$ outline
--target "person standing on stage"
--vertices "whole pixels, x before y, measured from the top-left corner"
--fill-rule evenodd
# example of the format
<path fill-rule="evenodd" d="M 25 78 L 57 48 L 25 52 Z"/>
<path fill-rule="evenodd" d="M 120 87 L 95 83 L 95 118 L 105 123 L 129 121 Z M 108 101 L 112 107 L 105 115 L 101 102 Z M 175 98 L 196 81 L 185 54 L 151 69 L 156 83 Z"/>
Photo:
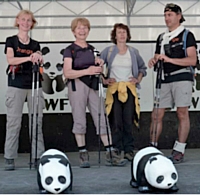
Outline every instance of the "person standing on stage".
<path fill-rule="evenodd" d="M 8 86 L 6 96 L 7 117 L 6 132 L 5 146 L 4 150 L 5 164 L 5 170 L 15 170 L 15 165 L 14 160 L 17 156 L 19 140 L 19 136 L 21 127 L 23 106 L 25 101 L 27 100 L 28 107 L 29 113 L 29 134 L 31 129 L 32 98 L 32 74 L 33 65 L 43 63 L 43 59 L 40 50 L 40 46 L 38 42 L 29 37 L 29 33 L 31 29 L 33 29 L 36 24 L 35 18 L 32 12 L 28 10 L 21 10 L 17 15 L 15 19 L 15 25 L 18 29 L 18 34 L 11 36 L 6 39 L 5 52 L 7 59 L 9 65 L 7 70 L 8 78 Z M 35 161 L 39 158 L 44 151 L 44 145 L 42 127 L 43 109 L 45 108 L 45 104 L 41 86 L 41 76 L 40 74 L 39 89 L 38 128 L 37 152 L 37 156 Z M 32 154 L 33 158 L 35 158 L 36 150 L 35 152 L 36 136 L 36 114 L 35 112 L 33 123 L 33 131 Z M 36 95 L 34 101 L 36 103 Z"/>
<path fill-rule="evenodd" d="M 151 145 L 157 146 L 159 137 L 162 131 L 162 120 L 164 116 L 166 108 L 172 108 L 174 103 L 177 108 L 177 115 L 179 123 L 178 130 L 178 140 L 176 140 L 170 157 L 173 163 L 181 163 L 184 158 L 186 143 L 190 128 L 190 122 L 188 109 L 191 104 L 192 94 L 192 89 L 194 77 L 194 71 L 193 67 L 196 66 L 197 60 L 197 54 L 196 50 L 197 46 L 193 33 L 189 31 L 187 34 L 186 40 L 183 39 L 187 30 L 182 24 L 185 20 L 182 14 L 182 9 L 177 5 L 172 3 L 166 5 L 164 11 L 164 15 L 165 21 L 167 28 L 166 32 L 158 36 L 156 45 L 156 49 L 154 57 L 150 59 L 148 64 L 150 68 L 156 65 L 159 59 L 164 61 L 164 77 L 161 84 L 160 97 L 160 101 L 158 111 L 155 109 L 153 109 L 152 116 L 151 128 L 150 129 Z M 154 134 L 153 124 L 157 124 L 157 128 L 156 137 Z M 186 44 L 186 47 L 184 51 L 184 44 Z"/>
<path fill-rule="evenodd" d="M 68 79 L 67 85 L 68 87 L 68 95 L 70 103 L 72 109 L 72 113 L 74 122 L 72 131 L 75 135 L 75 138 L 78 146 L 80 157 L 79 155 L 80 165 L 81 168 L 90 168 L 89 155 L 86 146 L 85 133 L 86 135 L 86 106 L 90 112 L 94 122 L 96 129 L 96 133 L 99 134 L 98 125 L 98 109 L 99 104 L 98 85 L 98 78 L 94 75 L 99 75 L 103 70 L 102 65 L 103 67 L 104 61 L 99 58 L 95 58 L 93 51 L 94 47 L 92 45 L 88 44 L 86 40 L 89 34 L 90 28 L 90 22 L 85 18 L 75 18 L 71 24 L 71 30 L 74 35 L 75 39 L 74 43 L 67 47 L 64 52 L 64 66 L 63 70 L 65 78 Z M 112 145 L 112 139 L 109 131 L 107 135 L 104 113 L 102 104 L 101 108 L 100 133 L 100 137 L 106 150 L 106 165 L 120 166 L 124 166 L 126 164 L 126 160 L 117 155 Z M 110 149 L 111 151 L 111 157 L 110 154 Z"/>
<path fill-rule="evenodd" d="M 115 44 L 104 49 L 101 53 L 101 57 L 105 62 L 107 66 L 107 74 L 105 79 L 103 80 L 104 84 L 108 86 L 106 98 L 106 108 L 111 128 L 113 140 L 113 145 L 118 151 L 120 155 L 123 150 L 124 152 L 124 158 L 128 160 L 128 161 L 132 161 L 134 156 L 134 135 L 133 131 L 134 127 L 134 120 L 138 128 L 139 124 L 139 102 L 137 94 L 136 88 L 140 89 L 141 85 L 140 84 L 144 76 L 146 76 L 146 70 L 147 68 L 142 58 L 137 49 L 127 44 L 127 42 L 131 40 L 130 30 L 127 25 L 121 23 L 117 23 L 113 26 L 113 30 L 111 32 L 111 41 Z"/>

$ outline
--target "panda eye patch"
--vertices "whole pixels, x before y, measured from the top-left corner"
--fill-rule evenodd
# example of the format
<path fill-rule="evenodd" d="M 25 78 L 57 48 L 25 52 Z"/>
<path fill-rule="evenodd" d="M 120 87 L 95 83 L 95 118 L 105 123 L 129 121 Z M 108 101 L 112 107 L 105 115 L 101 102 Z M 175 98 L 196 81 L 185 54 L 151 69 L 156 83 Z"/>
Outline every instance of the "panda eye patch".
<path fill-rule="evenodd" d="M 158 182 L 156 183 L 160 183 L 164 180 L 164 176 L 158 176 L 156 181 Z"/>
<path fill-rule="evenodd" d="M 65 184 L 66 182 L 66 178 L 63 176 L 59 176 L 58 179 L 60 183 Z"/>
<path fill-rule="evenodd" d="M 53 178 L 52 177 L 48 177 L 45 179 L 45 183 L 48 185 L 49 185 L 53 182 Z"/>
<path fill-rule="evenodd" d="M 176 180 L 177 176 L 176 173 L 172 173 L 172 176 L 171 174 L 172 179 Z"/>
<path fill-rule="evenodd" d="M 59 62 L 56 66 L 57 70 L 60 71 L 63 69 L 63 64 L 59 64 Z"/>
<path fill-rule="evenodd" d="M 48 62 L 44 64 L 43 63 L 43 67 L 46 69 L 47 69 L 52 65 Z"/>

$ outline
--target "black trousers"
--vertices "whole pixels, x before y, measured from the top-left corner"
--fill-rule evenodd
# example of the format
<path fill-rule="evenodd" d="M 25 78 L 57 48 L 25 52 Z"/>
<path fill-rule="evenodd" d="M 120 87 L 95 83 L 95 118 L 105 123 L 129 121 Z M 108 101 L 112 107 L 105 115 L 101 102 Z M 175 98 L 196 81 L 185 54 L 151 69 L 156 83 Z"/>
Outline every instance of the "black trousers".
<path fill-rule="evenodd" d="M 132 94 L 128 88 L 127 87 L 128 98 L 126 102 L 124 103 L 118 100 L 118 92 L 116 92 L 113 96 L 114 100 L 111 112 L 109 116 L 109 120 L 112 134 L 113 146 L 119 150 L 120 151 L 124 150 L 125 154 L 126 153 L 133 151 L 134 147 L 133 128 L 134 124 L 133 122 L 134 118 L 135 104 L 135 98 Z"/>

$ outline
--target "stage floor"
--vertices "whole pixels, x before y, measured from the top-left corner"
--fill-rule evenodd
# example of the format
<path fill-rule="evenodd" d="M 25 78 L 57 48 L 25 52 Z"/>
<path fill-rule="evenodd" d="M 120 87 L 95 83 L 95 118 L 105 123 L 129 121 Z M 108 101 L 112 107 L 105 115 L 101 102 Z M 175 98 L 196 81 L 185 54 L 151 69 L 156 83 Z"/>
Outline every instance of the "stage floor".
<path fill-rule="evenodd" d="M 137 194 L 138 190 L 131 187 L 129 184 L 131 177 L 131 164 L 129 161 L 125 167 L 108 167 L 104 165 L 104 152 L 101 152 L 101 162 L 99 167 L 98 158 L 98 152 L 90 152 L 90 160 L 91 168 L 85 169 L 79 167 L 79 153 L 75 152 L 66 153 L 72 164 L 73 180 L 73 190 L 69 193 L 76 194 Z M 29 161 L 29 154 L 19 154 L 19 158 L 15 160 L 16 170 L 12 171 L 4 171 L 4 161 L 3 154 L 0 154 L 0 194 L 38 194 L 39 192 L 37 184 L 36 170 L 33 168 L 30 170 L 28 165 Z M 178 194 L 200 194 L 200 149 L 187 149 L 184 162 L 176 166 L 179 177 L 177 185 L 179 188 Z M 166 156 L 170 154 L 171 150 L 162 150 Z"/>

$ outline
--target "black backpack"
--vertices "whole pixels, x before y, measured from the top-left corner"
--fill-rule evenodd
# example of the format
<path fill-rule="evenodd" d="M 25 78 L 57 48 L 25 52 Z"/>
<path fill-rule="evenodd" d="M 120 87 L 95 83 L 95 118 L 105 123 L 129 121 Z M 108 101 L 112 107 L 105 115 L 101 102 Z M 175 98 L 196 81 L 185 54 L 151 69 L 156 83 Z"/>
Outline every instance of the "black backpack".
<path fill-rule="evenodd" d="M 182 37 L 182 42 L 179 44 L 182 44 L 183 48 L 182 46 L 183 51 L 184 49 L 185 57 L 187 57 L 187 51 L 186 44 L 187 36 L 189 32 L 189 30 L 187 29 L 185 29 Z M 199 67 L 199 62 L 198 53 L 197 56 L 197 62 L 196 66 L 189 66 L 191 73 L 191 74 L 195 75 L 195 67 L 196 69 L 198 65 Z M 163 32 L 160 36 L 159 41 L 160 45 L 161 43 L 162 42 L 164 33 Z"/>
<path fill-rule="evenodd" d="M 95 48 L 91 45 L 89 44 L 88 43 L 88 47 L 84 48 L 75 49 L 75 45 L 74 47 L 72 43 L 71 45 L 66 48 L 70 49 L 72 56 L 72 69 L 75 69 L 74 62 L 75 59 L 77 55 L 77 52 L 81 51 L 85 51 L 90 50 L 94 53 Z M 67 80 L 71 81 L 72 89 L 74 91 L 76 91 L 76 88 L 74 79 L 69 79 Z M 83 77 L 82 79 L 84 79 Z"/>

